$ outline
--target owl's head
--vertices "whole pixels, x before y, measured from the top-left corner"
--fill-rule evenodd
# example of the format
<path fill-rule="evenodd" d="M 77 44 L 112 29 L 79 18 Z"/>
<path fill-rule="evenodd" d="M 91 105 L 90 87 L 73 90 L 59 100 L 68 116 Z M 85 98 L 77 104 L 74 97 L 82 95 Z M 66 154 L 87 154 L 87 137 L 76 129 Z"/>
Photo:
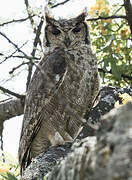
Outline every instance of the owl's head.
<path fill-rule="evenodd" d="M 83 44 L 89 44 L 90 42 L 89 34 L 88 30 L 88 26 L 86 22 L 85 23 L 86 11 L 83 11 L 81 14 L 74 18 L 68 20 L 64 19 L 55 20 L 46 10 L 45 15 L 46 22 L 45 31 L 45 46 L 50 47 L 58 47 L 70 49 L 74 48 Z"/>

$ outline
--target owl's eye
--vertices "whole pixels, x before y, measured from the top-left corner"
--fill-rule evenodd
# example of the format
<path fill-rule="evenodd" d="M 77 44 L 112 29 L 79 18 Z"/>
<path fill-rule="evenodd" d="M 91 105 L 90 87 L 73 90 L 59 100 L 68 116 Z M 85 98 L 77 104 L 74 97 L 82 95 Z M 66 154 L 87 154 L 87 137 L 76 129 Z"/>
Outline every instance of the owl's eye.
<path fill-rule="evenodd" d="M 62 32 L 58 29 L 54 27 L 52 30 L 52 34 L 57 36 L 58 35 Z"/>
<path fill-rule="evenodd" d="M 78 26 L 76 27 L 72 30 L 73 33 L 77 33 L 81 31 L 81 27 Z"/>

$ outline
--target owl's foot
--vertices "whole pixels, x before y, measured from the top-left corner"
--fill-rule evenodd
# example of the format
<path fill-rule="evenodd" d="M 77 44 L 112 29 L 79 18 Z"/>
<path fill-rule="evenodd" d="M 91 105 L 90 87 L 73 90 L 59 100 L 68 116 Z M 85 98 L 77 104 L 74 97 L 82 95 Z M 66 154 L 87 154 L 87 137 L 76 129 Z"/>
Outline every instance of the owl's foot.
<path fill-rule="evenodd" d="M 60 134 L 59 132 L 56 132 L 54 136 L 49 136 L 49 138 L 51 145 L 55 146 L 58 145 L 63 145 L 65 142 L 63 138 Z"/>
<path fill-rule="evenodd" d="M 63 145 L 67 142 L 72 142 L 73 140 L 73 139 L 66 131 L 63 135 L 62 137 L 59 132 L 55 132 L 55 135 L 53 136 L 49 136 L 49 138 L 51 145 L 55 146 L 58 145 Z"/>
<path fill-rule="evenodd" d="M 66 131 L 64 134 L 64 138 L 65 142 L 72 142 L 73 140 L 73 139 Z"/>

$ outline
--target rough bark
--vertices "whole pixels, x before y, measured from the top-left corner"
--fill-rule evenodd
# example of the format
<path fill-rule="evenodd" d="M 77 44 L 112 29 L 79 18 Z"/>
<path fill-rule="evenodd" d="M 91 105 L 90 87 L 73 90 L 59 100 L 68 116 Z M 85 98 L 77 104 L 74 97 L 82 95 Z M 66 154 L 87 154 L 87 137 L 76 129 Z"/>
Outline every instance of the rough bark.
<path fill-rule="evenodd" d="M 18 116 L 22 114 L 23 114 L 24 106 L 24 98 L 22 99 L 15 99 L 11 100 L 1 103 L 0 104 L 0 136 L 2 135 L 3 127 L 3 123 L 4 121 L 16 116 Z"/>
<path fill-rule="evenodd" d="M 106 114 L 107 113 L 112 109 L 113 109 L 116 102 L 119 101 L 120 105 L 122 102 L 122 97 L 121 99 L 120 94 L 128 93 L 131 97 L 132 95 L 132 88 L 121 88 L 109 86 L 105 86 L 107 87 L 102 87 L 100 91 L 100 99 L 98 104 L 93 108 L 91 110 L 90 114 L 88 114 L 86 113 L 85 117 L 87 120 L 88 124 L 90 124 L 94 126 L 92 127 L 100 125 L 100 120 L 101 116 Z M 88 136 L 91 136 L 96 135 L 97 131 L 95 127 L 95 129 L 91 127 L 88 125 L 89 126 L 84 126 L 84 127 L 81 133 L 79 134 L 78 139 L 80 139 L 84 138 Z"/>
<path fill-rule="evenodd" d="M 63 146 L 55 147 L 51 147 L 47 152 L 42 154 L 35 158 L 25 171 L 24 175 L 23 180 L 42 180 L 43 176 L 47 176 L 48 180 L 83 180 L 87 179 L 92 180 L 103 180 L 101 179 L 110 180 L 116 179 L 125 180 L 130 180 L 132 169 L 132 163 L 130 163 L 132 160 L 131 154 L 132 150 L 132 103 L 129 103 L 121 108 L 112 110 L 109 114 L 107 114 L 114 106 L 114 104 L 118 99 L 121 104 L 122 100 L 119 94 L 127 93 L 132 96 L 132 89 L 126 89 L 110 87 L 105 87 L 101 89 L 100 95 L 101 97 L 99 103 L 92 109 L 90 114 L 86 114 L 89 123 L 84 127 L 82 131 L 74 143 L 68 143 Z M 99 130 L 91 127 L 99 123 Z M 104 115 L 101 121 L 99 118 Z M 49 176 L 50 170 L 51 172 Z"/>
<path fill-rule="evenodd" d="M 58 163 L 70 152 L 71 152 L 71 147 L 72 143 L 69 142 L 62 146 L 58 146 L 50 147 L 48 151 L 45 153 L 43 153 L 38 156 L 34 159 L 30 165 L 26 170 L 24 174 L 23 180 L 35 180 L 36 177 L 36 180 L 42 180 L 45 175 L 52 170 L 54 166 Z"/>
<path fill-rule="evenodd" d="M 131 33 L 132 35 L 132 5 L 130 0 L 124 0 L 124 5 L 126 13 L 126 17 L 128 22 L 129 28 L 130 26 Z"/>
<path fill-rule="evenodd" d="M 78 143 L 78 147 L 75 148 L 73 152 L 68 155 L 66 159 L 61 162 L 59 166 L 56 166 L 50 174 L 47 180 L 130 180 L 132 177 L 132 102 L 130 102 L 118 109 L 113 110 L 102 118 L 102 124 L 97 134 L 97 144 L 96 142 L 92 148 L 89 144 L 89 139 L 85 139 Z"/>

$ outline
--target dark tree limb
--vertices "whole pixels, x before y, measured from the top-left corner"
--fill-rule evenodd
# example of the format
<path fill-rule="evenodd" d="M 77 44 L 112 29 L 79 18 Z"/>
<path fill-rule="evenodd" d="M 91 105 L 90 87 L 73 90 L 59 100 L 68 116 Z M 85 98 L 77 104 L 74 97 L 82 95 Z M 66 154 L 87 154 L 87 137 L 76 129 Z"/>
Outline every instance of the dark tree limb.
<path fill-rule="evenodd" d="M 1 24 L 0 25 L 1 26 L 7 25 L 13 23 L 15 23 L 20 22 L 18 23 L 23 22 L 29 20 L 30 17 L 28 15 L 28 17 L 20 19 L 15 19 L 5 22 Z M 34 15 L 30 16 L 32 17 L 36 16 Z"/>
<path fill-rule="evenodd" d="M 41 47 L 40 34 L 41 36 L 41 31 L 43 23 L 43 17 L 40 21 L 39 25 L 38 25 L 35 38 L 33 44 L 33 49 L 31 55 L 34 57 L 35 56 L 36 48 L 39 42 Z"/>
<path fill-rule="evenodd" d="M 126 18 L 128 22 L 131 32 L 132 35 L 132 5 L 130 0 L 124 0 L 124 5 L 126 13 Z"/>
<path fill-rule="evenodd" d="M 12 97 L 8 97 L 10 98 L 7 98 L 3 100 L 0 101 L 0 105 L 2 103 L 8 102 L 6 101 L 12 100 Z"/>
<path fill-rule="evenodd" d="M 101 20 L 114 19 L 123 19 L 121 18 L 126 19 L 128 17 L 124 15 L 120 16 L 122 15 L 119 16 L 114 15 L 105 17 L 100 16 L 96 18 L 90 18 L 86 20 L 88 21 L 92 21 Z"/>
<path fill-rule="evenodd" d="M 12 57 L 15 57 L 13 56 L 18 50 L 17 48 L 15 51 L 6 57 L 5 58 L 5 59 L 0 62 L 0 64 L 4 63 L 6 60 Z M 18 49 L 20 49 L 28 42 L 26 42 Z M 24 55 L 23 58 L 24 58 L 28 57 Z M 5 33 L 4 35 L 6 36 Z M 7 40 L 9 40 L 8 38 Z M 3 56 L 4 56 L 4 55 L 3 54 Z"/>
<path fill-rule="evenodd" d="M 0 90 L 4 92 L 5 93 L 7 93 L 17 98 L 21 99 L 25 96 L 23 95 L 21 95 L 12 91 L 8 90 L 10 89 L 3 88 L 5 87 L 0 86 Z"/>
<path fill-rule="evenodd" d="M 51 8 L 54 8 L 58 6 L 63 5 L 71 0 L 66 0 L 60 3 L 54 4 L 56 5 L 51 6 Z"/>
<path fill-rule="evenodd" d="M 26 59 L 26 56 L 22 55 L 24 56 L 18 55 L 14 55 L 10 57 L 15 58 Z M 34 57 L 35 63 L 37 63 L 41 60 L 40 59 L 39 57 Z M 29 63 L 29 62 L 28 61 L 28 63 Z"/>
<path fill-rule="evenodd" d="M 10 74 L 11 74 L 16 70 L 25 65 L 29 64 L 29 62 L 22 62 L 22 63 L 12 69 L 9 73 Z"/>
<path fill-rule="evenodd" d="M 40 36 L 43 23 L 43 19 L 42 18 L 39 24 L 37 29 L 36 34 L 33 45 L 33 49 L 31 53 L 32 57 L 35 57 L 36 50 L 38 43 L 39 43 L 41 47 L 41 43 Z M 34 61 L 30 60 L 28 68 L 28 73 L 26 86 L 27 90 L 31 79 L 33 66 L 33 62 Z"/>
<path fill-rule="evenodd" d="M 26 6 L 27 14 L 28 14 L 31 25 L 33 26 L 34 24 L 33 16 L 31 14 L 29 9 L 30 9 L 29 3 L 28 0 L 24 0 Z M 34 32 L 36 32 L 36 28 L 34 28 Z"/>
<path fill-rule="evenodd" d="M 29 56 L 24 52 L 12 41 L 5 35 L 7 34 L 4 34 L 4 33 L 0 31 L 0 35 L 2 36 L 11 44 L 16 48 L 18 52 L 22 53 L 27 59 L 32 60 L 30 59 L 34 58 Z"/>

